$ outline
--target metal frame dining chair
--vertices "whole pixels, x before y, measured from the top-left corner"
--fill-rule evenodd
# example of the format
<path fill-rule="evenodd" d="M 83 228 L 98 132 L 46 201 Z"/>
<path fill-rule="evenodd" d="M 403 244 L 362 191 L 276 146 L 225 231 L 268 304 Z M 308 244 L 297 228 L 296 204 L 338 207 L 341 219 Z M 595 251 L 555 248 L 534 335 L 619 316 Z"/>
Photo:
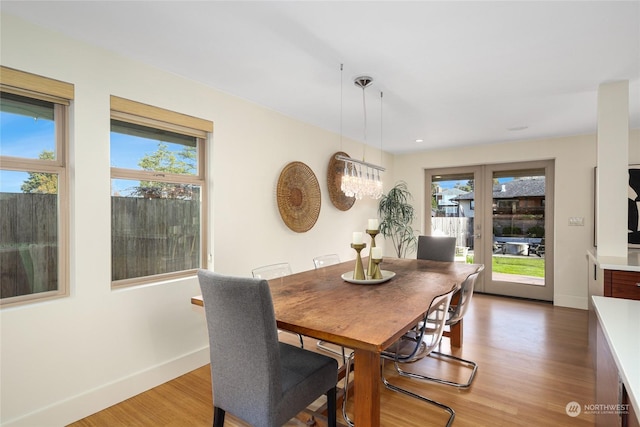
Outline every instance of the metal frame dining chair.
<path fill-rule="evenodd" d="M 388 348 L 381 353 L 381 379 L 386 388 L 406 395 L 436 406 L 446 411 L 449 415 L 446 427 L 451 426 L 455 417 L 455 411 L 449 406 L 391 383 L 387 380 L 384 374 L 385 361 L 393 361 L 398 371 L 398 364 L 413 363 L 429 355 L 440 343 L 448 315 L 450 303 L 455 290 L 451 290 L 445 294 L 435 297 L 431 303 L 420 324 L 420 328 L 413 328 Z M 345 379 L 344 386 L 344 398 L 342 406 L 343 416 L 346 422 L 353 427 L 354 423 L 347 414 L 346 408 L 349 385 Z M 354 356 L 353 351 L 347 360 L 346 367 L 346 372 L 348 375 Z"/>
<path fill-rule="evenodd" d="M 255 427 L 280 427 L 306 408 L 324 394 L 327 398 L 327 417 L 329 426 L 336 427 L 336 389 L 338 364 L 334 358 L 278 341 L 277 329 L 273 303 L 268 283 L 263 279 L 233 277 L 219 274 L 206 270 L 198 270 L 198 278 L 202 292 L 209 337 L 210 357 L 214 412 L 213 427 L 223 427 L 227 411 Z M 237 334 L 237 329 L 244 331 L 240 340 Z"/>
<path fill-rule="evenodd" d="M 281 263 L 271 264 L 258 267 L 252 270 L 252 276 L 255 278 L 270 280 L 284 277 L 292 274 L 292 270 L 288 262 L 283 262 Z M 304 348 L 303 336 L 299 334 L 295 334 L 299 339 L 301 348 Z M 285 332 L 293 334 L 292 332 L 285 331 Z M 281 330 L 278 331 L 282 332 Z"/>
<path fill-rule="evenodd" d="M 453 296 L 454 301 L 450 305 L 445 325 L 449 327 L 453 326 L 461 321 L 469 308 L 472 300 L 475 284 L 479 275 L 484 269 L 484 265 L 480 265 L 475 272 L 468 276 L 466 280 L 462 283 L 460 288 Z M 477 363 L 473 361 L 464 359 L 453 355 L 433 350 L 430 355 L 458 362 L 463 366 L 472 370 L 466 382 L 462 383 L 429 376 L 403 370 L 396 365 L 396 369 L 400 375 L 417 379 L 439 383 L 460 388 L 468 388 L 471 384 L 476 374 L 478 367 Z M 428 316 L 427 323 L 434 323 L 439 320 Z"/>

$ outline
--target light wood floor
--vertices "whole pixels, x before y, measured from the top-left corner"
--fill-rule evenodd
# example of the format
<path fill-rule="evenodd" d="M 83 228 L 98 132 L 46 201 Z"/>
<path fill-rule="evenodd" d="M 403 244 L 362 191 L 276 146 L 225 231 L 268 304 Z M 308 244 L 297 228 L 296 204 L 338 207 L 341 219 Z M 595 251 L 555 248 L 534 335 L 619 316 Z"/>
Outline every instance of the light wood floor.
<path fill-rule="evenodd" d="M 568 403 L 576 401 L 582 406 L 595 402 L 595 380 L 593 362 L 588 336 L 588 311 L 556 307 L 552 304 L 476 294 L 464 323 L 464 345 L 453 354 L 478 362 L 479 369 L 472 386 L 466 390 L 399 377 L 388 363 L 386 371 L 390 381 L 453 407 L 457 414 L 453 426 L 594 426 L 594 416 L 582 413 L 575 418 L 568 416 L 565 409 Z M 72 427 L 118 426 L 212 426 L 212 410 L 210 372 L 208 365 L 75 423 Z M 443 426 L 447 417 L 441 410 L 406 396 L 382 388 L 381 409 L 382 426 L 394 427 Z M 438 366 L 438 361 L 428 358 L 413 365 L 414 370 L 446 372 L 454 377 L 462 374 L 461 369 Z M 225 426 L 235 427 L 247 425 L 228 414 Z M 441 351 L 450 351 L 448 339 L 444 337 Z M 303 422 L 293 420 L 286 426 L 304 426 Z M 305 342 L 306 348 L 315 348 L 315 340 Z"/>

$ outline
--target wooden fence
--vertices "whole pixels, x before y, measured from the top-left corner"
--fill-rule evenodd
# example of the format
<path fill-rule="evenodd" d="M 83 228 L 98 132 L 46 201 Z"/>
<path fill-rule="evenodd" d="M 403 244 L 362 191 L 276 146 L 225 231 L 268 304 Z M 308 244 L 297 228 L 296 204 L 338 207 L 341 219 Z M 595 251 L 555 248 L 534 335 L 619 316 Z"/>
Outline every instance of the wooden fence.
<path fill-rule="evenodd" d="M 112 197 L 112 280 L 118 280 L 192 269 L 200 267 L 200 202 L 191 200 L 130 198 L 126 197 Z"/>
<path fill-rule="evenodd" d="M 58 251 L 57 196 L 44 194 L 0 193 L 0 296 L 5 298 L 54 290 L 58 290 Z"/>
<path fill-rule="evenodd" d="M 200 267 L 200 201 L 168 199 L 149 199 L 112 197 L 112 280 L 118 280 L 191 269 Z M 11 193 L 0 193 L 0 294 L 3 298 L 58 289 L 58 250 L 57 195 Z"/>
<path fill-rule="evenodd" d="M 432 234 L 435 230 L 443 232 L 447 235 L 452 237 L 456 237 L 456 246 L 468 247 L 473 248 L 473 218 L 465 217 L 431 217 Z"/>

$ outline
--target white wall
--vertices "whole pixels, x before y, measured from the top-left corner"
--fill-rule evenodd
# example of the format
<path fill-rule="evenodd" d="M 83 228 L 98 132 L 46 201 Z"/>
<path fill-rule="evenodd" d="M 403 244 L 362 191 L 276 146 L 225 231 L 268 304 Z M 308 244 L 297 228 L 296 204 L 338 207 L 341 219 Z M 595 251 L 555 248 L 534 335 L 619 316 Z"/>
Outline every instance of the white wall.
<path fill-rule="evenodd" d="M 594 218 L 594 192 L 593 171 L 596 164 L 596 135 L 583 135 L 570 137 L 466 147 L 456 149 L 432 151 L 396 156 L 394 162 L 397 179 L 405 179 L 414 196 L 419 218 L 424 218 L 425 199 L 424 170 L 430 168 L 438 168 L 549 159 L 555 159 L 555 250 L 554 301 L 556 305 L 587 309 L 586 251 L 593 248 Z M 640 163 L 640 131 L 630 131 L 629 156 L 630 163 Z M 568 217 L 585 217 L 584 227 L 568 226 Z M 622 200 L 620 209 L 626 209 L 626 200 Z"/>
<path fill-rule="evenodd" d="M 1 309 L 1 389 L 0 424 L 8 426 L 47 426 L 67 424 L 177 376 L 208 363 L 208 342 L 202 310 L 190 304 L 190 297 L 201 292 L 194 278 L 113 291 L 110 286 L 110 178 L 109 155 L 109 96 L 114 95 L 214 121 L 214 133 L 210 150 L 212 192 L 210 238 L 213 261 L 210 266 L 223 273 L 250 276 L 253 266 L 289 260 L 295 272 L 313 268 L 312 257 L 335 251 L 345 260 L 355 257 L 349 246 L 352 231 L 366 229 L 367 219 L 376 215 L 376 201 L 361 200 L 345 213 L 332 206 L 326 191 L 326 173 L 330 157 L 335 151 L 362 153 L 362 146 L 346 139 L 340 148 L 340 137 L 195 83 L 87 46 L 5 15 L 1 18 L 1 65 L 75 84 L 75 96 L 71 116 L 71 295 L 64 299 Z M 281 169 L 290 161 L 302 161 L 311 167 L 318 179 L 323 197 L 319 219 L 311 231 L 299 234 L 288 229 L 280 218 L 275 201 L 275 186 Z M 387 167 L 392 160 L 387 155 L 383 160 Z"/>

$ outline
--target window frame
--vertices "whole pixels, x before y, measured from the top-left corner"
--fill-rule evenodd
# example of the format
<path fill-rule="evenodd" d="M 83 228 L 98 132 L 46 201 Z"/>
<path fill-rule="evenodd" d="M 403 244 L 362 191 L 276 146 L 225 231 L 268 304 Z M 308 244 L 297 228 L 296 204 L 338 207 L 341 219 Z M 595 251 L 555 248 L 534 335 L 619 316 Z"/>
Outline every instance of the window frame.
<path fill-rule="evenodd" d="M 197 147 L 196 151 L 198 157 L 196 174 L 188 175 L 110 167 L 110 180 L 119 179 L 142 181 L 157 181 L 161 182 L 198 185 L 200 189 L 200 268 L 206 263 L 208 248 L 208 222 L 207 147 L 209 136 L 213 131 L 213 122 L 130 100 L 112 95 L 110 100 L 111 104 L 110 120 L 116 120 L 188 135 L 196 138 Z M 111 279 L 112 289 L 128 287 L 193 276 L 198 268 L 118 280 Z"/>
<path fill-rule="evenodd" d="M 0 92 L 10 93 L 28 98 L 46 101 L 54 104 L 55 143 L 56 156 L 55 160 L 33 159 L 0 155 L 0 169 L 13 171 L 50 173 L 57 175 L 58 203 L 57 202 L 58 250 L 58 289 L 49 291 L 4 298 L 0 298 L 0 308 L 70 296 L 69 272 L 70 268 L 69 233 L 69 161 L 68 157 L 69 147 L 69 109 L 71 102 L 74 98 L 74 85 L 69 83 L 2 66 L 0 66 Z"/>

